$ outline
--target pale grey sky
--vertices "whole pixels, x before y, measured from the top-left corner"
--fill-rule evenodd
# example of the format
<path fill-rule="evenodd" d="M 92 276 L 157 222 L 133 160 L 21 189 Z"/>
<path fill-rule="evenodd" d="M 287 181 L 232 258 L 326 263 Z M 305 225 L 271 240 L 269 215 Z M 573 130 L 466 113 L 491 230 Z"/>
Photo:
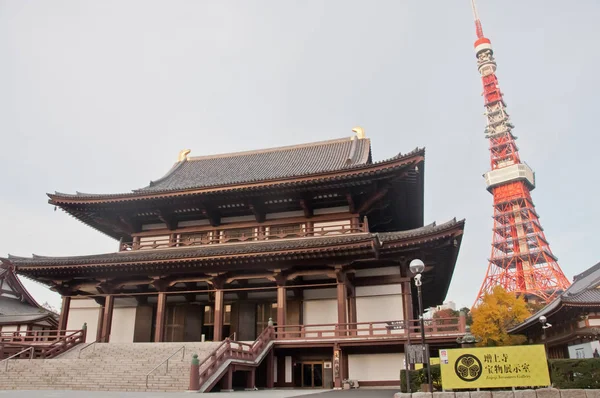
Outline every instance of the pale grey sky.
<path fill-rule="evenodd" d="M 490 251 L 492 202 L 481 175 L 489 169 L 488 142 L 482 137 L 485 124 L 481 85 L 472 48 L 475 36 L 469 0 L 307 0 L 299 1 L 105 0 L 0 0 L 0 223 L 0 255 L 79 255 L 117 250 L 117 243 L 47 204 L 46 191 L 117 193 L 141 187 L 164 174 L 176 159 L 179 150 L 191 147 L 193 156 L 252 149 L 351 136 L 351 128 L 360 124 L 372 141 L 376 161 L 419 147 L 426 147 L 426 222 L 467 218 L 466 234 L 448 297 L 461 305 L 471 305 L 484 276 Z M 522 158 L 535 170 L 538 187 L 532 194 L 552 248 L 568 279 L 600 260 L 597 228 L 600 212 L 597 202 L 600 137 L 598 131 L 600 40 L 600 3 L 596 0 L 502 0 L 478 0 L 485 34 L 492 40 L 498 63 L 498 75 L 516 130 Z M 39 301 L 59 306 L 59 299 L 32 282 L 25 282 Z"/>

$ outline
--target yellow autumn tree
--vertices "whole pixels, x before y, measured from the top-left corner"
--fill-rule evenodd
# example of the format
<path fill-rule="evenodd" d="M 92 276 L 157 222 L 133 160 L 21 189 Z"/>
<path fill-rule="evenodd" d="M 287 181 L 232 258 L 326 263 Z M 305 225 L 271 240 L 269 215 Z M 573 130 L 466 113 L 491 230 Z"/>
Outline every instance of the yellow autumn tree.
<path fill-rule="evenodd" d="M 473 323 L 471 327 L 472 334 L 482 339 L 478 346 L 499 346 L 516 345 L 524 343 L 526 339 L 523 335 L 509 335 L 507 331 L 525 320 L 530 314 L 523 298 L 507 292 L 500 286 L 496 286 L 491 294 L 485 294 L 482 301 L 477 307 L 472 310 L 472 315 Z"/>

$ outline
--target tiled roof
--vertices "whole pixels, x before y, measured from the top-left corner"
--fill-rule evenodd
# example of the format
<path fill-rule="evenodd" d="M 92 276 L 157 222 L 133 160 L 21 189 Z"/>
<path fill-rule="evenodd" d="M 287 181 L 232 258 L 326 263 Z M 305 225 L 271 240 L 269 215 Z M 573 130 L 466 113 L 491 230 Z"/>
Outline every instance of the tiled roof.
<path fill-rule="evenodd" d="M 0 315 L 18 315 L 25 314 L 38 313 L 41 311 L 36 307 L 24 302 L 19 301 L 21 300 L 5 297 L 0 297 Z"/>
<path fill-rule="evenodd" d="M 347 138 L 342 139 L 262 150 L 210 156 L 196 157 L 190 157 L 184 161 L 176 163 L 170 171 L 161 179 L 151 182 L 148 187 L 141 188 L 136 192 L 160 192 L 253 182 L 308 175 L 341 170 L 370 163 L 370 139 L 357 139 L 351 140 Z"/>
<path fill-rule="evenodd" d="M 575 276 L 573 283 L 568 289 L 543 308 L 528 318 L 522 323 L 508 332 L 516 332 L 524 329 L 533 323 L 538 322 L 540 315 L 549 316 L 564 305 L 588 304 L 589 305 L 600 305 L 600 289 L 597 288 L 600 286 L 600 262 L 583 272 Z"/>
<path fill-rule="evenodd" d="M 130 193 L 98 194 L 78 192 L 71 194 L 57 192 L 49 195 L 51 199 L 64 198 L 92 199 L 96 198 L 127 197 L 134 195 L 152 194 L 235 185 L 323 174 L 360 168 L 373 164 L 369 139 L 346 138 L 340 139 L 290 146 L 243 152 L 196 157 L 190 157 L 173 165 L 166 175 L 159 179 L 151 182 L 148 186 L 135 190 Z M 404 157 L 400 154 L 387 161 Z"/>
<path fill-rule="evenodd" d="M 30 258 L 9 255 L 6 261 L 12 263 L 20 270 L 25 270 L 29 267 L 44 266 L 76 266 L 90 264 L 121 264 L 168 260 L 207 259 L 217 257 L 233 257 L 242 255 L 259 256 L 269 253 L 292 251 L 323 251 L 336 252 L 336 246 L 351 245 L 370 247 L 374 244 L 381 246 L 405 239 L 436 234 L 446 230 L 463 229 L 464 221 L 453 220 L 440 225 L 432 224 L 419 228 L 406 231 L 379 233 L 360 233 L 319 237 L 233 243 L 163 249 L 127 251 L 94 255 L 69 257 L 54 257 L 34 256 Z"/>
<path fill-rule="evenodd" d="M 42 320 L 46 318 L 54 318 L 50 313 L 38 313 L 36 314 L 9 315 L 0 315 L 0 324 L 15 324 L 31 322 Z"/>

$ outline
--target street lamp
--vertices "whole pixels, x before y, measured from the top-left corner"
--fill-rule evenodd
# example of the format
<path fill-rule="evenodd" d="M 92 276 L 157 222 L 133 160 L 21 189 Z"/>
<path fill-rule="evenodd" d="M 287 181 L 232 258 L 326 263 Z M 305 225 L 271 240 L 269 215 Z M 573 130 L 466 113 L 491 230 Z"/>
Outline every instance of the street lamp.
<path fill-rule="evenodd" d="M 547 322 L 547 318 L 543 315 L 538 318 L 538 319 L 541 324 L 542 324 L 543 338 L 545 351 L 547 359 L 548 359 L 548 349 L 546 341 L 546 329 L 547 329 L 553 326 L 551 324 Z"/>
<path fill-rule="evenodd" d="M 431 373 L 428 351 L 425 344 L 424 316 L 422 294 L 422 273 L 425 268 L 425 264 L 419 259 L 415 259 L 410 262 L 409 269 L 414 275 L 415 286 L 417 287 L 419 308 L 419 314 L 421 334 L 421 342 L 423 353 L 423 364 L 427 371 L 427 380 L 429 388 L 429 392 L 433 392 Z"/>

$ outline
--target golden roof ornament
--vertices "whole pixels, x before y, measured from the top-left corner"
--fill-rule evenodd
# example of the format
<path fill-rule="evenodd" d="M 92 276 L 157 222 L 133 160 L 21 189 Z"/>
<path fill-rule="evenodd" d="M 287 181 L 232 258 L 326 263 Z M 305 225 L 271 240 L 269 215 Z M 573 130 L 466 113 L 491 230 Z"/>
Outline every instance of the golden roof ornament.
<path fill-rule="evenodd" d="M 353 132 L 356 133 L 356 138 L 361 139 L 367 138 L 362 127 L 357 126 L 352 129 Z"/>
<path fill-rule="evenodd" d="M 187 160 L 188 154 L 192 151 L 189 149 L 184 149 L 179 152 L 178 158 L 178 162 L 183 162 L 181 161 Z"/>

